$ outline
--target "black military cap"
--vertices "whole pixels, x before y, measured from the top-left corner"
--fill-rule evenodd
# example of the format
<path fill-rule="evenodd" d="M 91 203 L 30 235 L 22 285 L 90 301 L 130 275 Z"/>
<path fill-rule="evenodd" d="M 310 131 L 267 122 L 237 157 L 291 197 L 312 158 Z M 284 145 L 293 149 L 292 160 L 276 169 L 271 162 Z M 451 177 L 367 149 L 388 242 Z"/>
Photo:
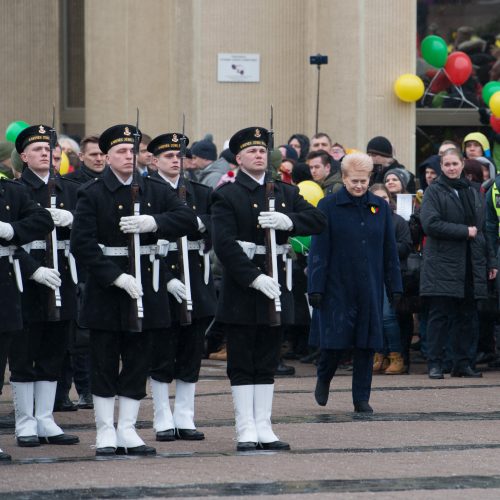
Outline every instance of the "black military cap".
<path fill-rule="evenodd" d="M 129 144 L 134 144 L 134 135 L 136 132 L 136 126 L 125 124 L 119 124 L 106 129 L 100 136 L 99 141 L 99 147 L 103 153 L 107 153 L 113 146 L 124 143 Z M 140 143 L 142 138 L 142 134 L 139 129 L 139 134 L 138 143 Z"/>
<path fill-rule="evenodd" d="M 181 139 L 183 136 L 181 133 L 166 133 L 168 134 L 163 134 L 156 137 L 150 142 L 147 148 L 153 155 L 157 155 L 163 152 L 171 150 L 180 150 L 181 146 Z M 185 136 L 186 142 L 186 147 L 188 143 L 189 145 L 189 140 L 187 136 Z"/>
<path fill-rule="evenodd" d="M 36 142 L 45 142 L 50 143 L 50 131 L 51 127 L 41 124 L 28 127 L 21 131 L 17 137 L 15 143 L 15 148 L 19 154 L 23 152 L 27 145 Z M 57 142 L 57 137 L 54 131 L 54 142 Z"/>
<path fill-rule="evenodd" d="M 265 128 L 259 127 L 249 127 L 236 132 L 231 138 L 229 144 L 229 148 L 232 153 L 236 155 L 242 150 L 251 146 L 262 146 L 267 148 L 268 144 L 269 134 Z"/>

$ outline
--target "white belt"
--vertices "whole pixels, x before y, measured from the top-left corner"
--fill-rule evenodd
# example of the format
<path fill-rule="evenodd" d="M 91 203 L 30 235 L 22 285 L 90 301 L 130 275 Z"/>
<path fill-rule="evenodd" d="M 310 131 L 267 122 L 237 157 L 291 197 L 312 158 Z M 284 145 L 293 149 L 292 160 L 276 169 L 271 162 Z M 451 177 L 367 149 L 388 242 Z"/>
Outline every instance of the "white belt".
<path fill-rule="evenodd" d="M 12 256 L 17 248 L 16 246 L 11 245 L 11 246 L 4 247 L 6 246 L 0 246 L 0 257 L 3 257 Z"/>
<path fill-rule="evenodd" d="M 291 244 L 284 244 L 282 245 L 276 245 L 276 255 L 283 255 L 283 260 L 286 264 L 286 284 L 289 291 L 292 289 L 292 271 Z M 266 247 L 263 245 L 258 245 L 252 242 L 237 240 L 237 242 L 240 246 L 248 258 L 251 260 L 253 259 L 255 255 L 266 255 Z"/>
<path fill-rule="evenodd" d="M 22 246 L 28 254 L 32 250 L 46 250 L 46 240 L 36 240 Z M 70 244 L 70 240 L 58 240 L 57 245 L 58 250 L 64 250 L 69 253 Z"/>
<path fill-rule="evenodd" d="M 64 250 L 65 257 L 68 259 L 71 277 L 75 285 L 78 283 L 78 279 L 76 265 L 74 257 L 70 251 L 70 240 L 57 240 L 57 250 Z M 35 240 L 22 246 L 25 251 L 29 254 L 33 250 L 47 250 L 47 244 L 45 240 Z"/>

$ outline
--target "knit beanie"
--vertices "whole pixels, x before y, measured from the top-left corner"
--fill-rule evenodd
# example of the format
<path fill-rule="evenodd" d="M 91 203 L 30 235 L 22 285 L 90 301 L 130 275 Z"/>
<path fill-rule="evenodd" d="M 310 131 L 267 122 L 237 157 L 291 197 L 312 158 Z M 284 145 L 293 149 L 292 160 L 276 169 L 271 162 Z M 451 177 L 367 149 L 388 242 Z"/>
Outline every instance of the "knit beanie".
<path fill-rule="evenodd" d="M 473 132 L 466 135 L 463 141 L 462 146 L 462 150 L 465 151 L 465 146 L 466 142 L 470 141 L 474 141 L 478 142 L 481 146 L 483 150 L 483 156 L 488 158 L 491 156 L 490 147 L 489 141 L 485 135 L 479 132 Z"/>
<path fill-rule="evenodd" d="M 215 161 L 217 158 L 217 150 L 215 144 L 209 140 L 203 139 L 193 144 L 191 151 L 193 156 L 195 156 L 212 161 Z"/>
<path fill-rule="evenodd" d="M 390 142 L 386 137 L 380 136 L 376 136 L 369 141 L 367 145 L 366 152 L 390 158 L 393 156 L 393 150 L 392 146 Z"/>
<path fill-rule="evenodd" d="M 395 175 L 400 181 L 403 189 L 404 190 L 406 190 L 408 183 L 410 180 L 410 174 L 407 170 L 400 168 L 392 168 L 394 169 L 389 169 L 385 174 L 383 179 L 384 185 L 389 174 Z"/>
<path fill-rule="evenodd" d="M 12 165 L 15 170 L 20 173 L 22 173 L 24 167 L 24 163 L 21 158 L 19 154 L 16 150 L 15 147 L 12 151 L 10 158 L 11 158 Z"/>
<path fill-rule="evenodd" d="M 13 143 L 11 142 L 6 141 L 4 142 L 0 142 L 0 161 L 2 161 L 10 158 L 12 151 L 15 147 Z"/>
<path fill-rule="evenodd" d="M 224 149 L 220 154 L 220 158 L 224 158 L 228 163 L 233 165 L 237 165 L 237 163 L 235 155 L 228 149 Z"/>

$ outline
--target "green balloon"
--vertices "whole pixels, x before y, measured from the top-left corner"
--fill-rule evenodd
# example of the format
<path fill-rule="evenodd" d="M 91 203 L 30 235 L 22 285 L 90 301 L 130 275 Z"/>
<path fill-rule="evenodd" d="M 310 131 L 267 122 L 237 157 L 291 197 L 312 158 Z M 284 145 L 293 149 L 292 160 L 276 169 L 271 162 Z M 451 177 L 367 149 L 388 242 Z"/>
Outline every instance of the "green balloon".
<path fill-rule="evenodd" d="M 21 131 L 30 126 L 29 125 L 29 124 L 23 121 L 14 121 L 9 124 L 6 130 L 5 136 L 7 141 L 14 143 L 15 143 L 17 137 Z"/>
<path fill-rule="evenodd" d="M 482 96 L 483 100 L 487 106 L 489 106 L 489 102 L 492 96 L 498 91 L 500 91 L 500 82 L 498 81 L 490 81 L 483 87 L 482 92 Z"/>
<path fill-rule="evenodd" d="M 435 108 L 440 108 L 442 107 L 444 102 L 444 98 L 448 95 L 446 91 L 441 91 L 433 97 L 432 102 L 432 107 Z"/>
<path fill-rule="evenodd" d="M 309 251 L 311 243 L 311 236 L 296 236 L 290 238 L 290 242 L 295 252 L 303 254 L 307 253 Z"/>
<path fill-rule="evenodd" d="M 422 56 L 426 62 L 433 66 L 437 68 L 441 68 L 445 66 L 448 55 L 448 49 L 446 43 L 444 39 L 435 35 L 432 35 L 425 37 L 421 44 L 421 50 Z"/>

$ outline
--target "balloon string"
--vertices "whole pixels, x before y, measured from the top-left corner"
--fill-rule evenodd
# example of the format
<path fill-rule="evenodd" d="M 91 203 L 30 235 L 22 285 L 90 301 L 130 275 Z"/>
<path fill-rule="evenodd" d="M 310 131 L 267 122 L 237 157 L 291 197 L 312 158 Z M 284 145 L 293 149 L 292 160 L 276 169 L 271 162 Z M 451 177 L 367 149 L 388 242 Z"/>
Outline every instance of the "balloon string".
<path fill-rule="evenodd" d="M 441 67 L 431 80 L 429 84 L 422 97 L 421 102 L 421 103 L 423 107 L 424 103 L 426 97 L 429 93 L 433 83 L 439 75 L 443 70 Z"/>

